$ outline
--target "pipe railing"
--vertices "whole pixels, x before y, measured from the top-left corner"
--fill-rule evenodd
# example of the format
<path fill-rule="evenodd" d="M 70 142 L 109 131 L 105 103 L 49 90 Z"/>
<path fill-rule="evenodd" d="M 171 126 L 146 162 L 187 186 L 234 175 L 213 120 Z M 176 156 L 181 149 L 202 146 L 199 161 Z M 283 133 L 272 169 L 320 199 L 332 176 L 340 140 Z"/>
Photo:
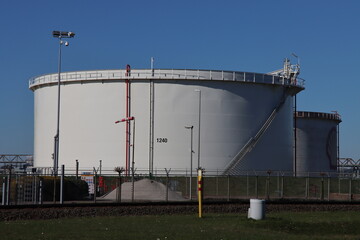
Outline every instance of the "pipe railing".
<path fill-rule="evenodd" d="M 280 76 L 248 72 L 225 71 L 203 70 L 192 70 L 184 69 L 186 70 L 170 69 L 158 69 L 153 71 L 148 69 L 133 69 L 130 76 L 125 76 L 126 70 L 109 70 L 89 71 L 67 72 L 61 73 L 61 82 L 68 82 L 110 80 L 116 80 L 129 79 L 133 80 L 160 79 L 166 80 L 173 79 L 200 80 L 231 81 L 235 81 L 259 83 L 293 86 L 304 88 L 304 80 L 302 79 L 291 80 Z M 57 83 L 58 78 L 58 74 L 54 73 L 55 74 L 47 74 L 34 77 L 29 80 L 29 88 L 33 88 L 37 85 Z"/>

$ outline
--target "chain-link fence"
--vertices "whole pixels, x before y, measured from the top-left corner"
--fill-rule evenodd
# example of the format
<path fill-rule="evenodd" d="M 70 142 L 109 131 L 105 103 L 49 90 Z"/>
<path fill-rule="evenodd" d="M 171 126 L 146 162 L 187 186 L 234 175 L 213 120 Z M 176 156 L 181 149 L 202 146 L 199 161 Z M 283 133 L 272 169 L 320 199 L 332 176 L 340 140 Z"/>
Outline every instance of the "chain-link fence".
<path fill-rule="evenodd" d="M 169 170 L 156 172 L 150 175 L 145 171 L 131 171 L 127 173 L 122 169 L 107 171 L 81 171 L 77 173 L 70 169 L 57 176 L 35 172 L 25 173 L 15 173 L 9 170 L 0 174 L 1 201 L 2 205 L 13 205 L 76 202 L 120 202 L 173 201 L 197 201 L 197 180 L 196 173 L 187 173 L 183 174 L 173 173 Z M 360 200 L 360 178 L 351 174 L 338 174 L 310 173 L 294 176 L 290 173 L 269 172 L 251 172 L 236 176 L 228 175 L 221 175 L 216 172 L 205 172 L 203 179 L 203 193 L 204 201 L 215 200 L 228 201 L 242 199 L 258 198 L 275 200 L 280 199 L 352 201 Z"/>

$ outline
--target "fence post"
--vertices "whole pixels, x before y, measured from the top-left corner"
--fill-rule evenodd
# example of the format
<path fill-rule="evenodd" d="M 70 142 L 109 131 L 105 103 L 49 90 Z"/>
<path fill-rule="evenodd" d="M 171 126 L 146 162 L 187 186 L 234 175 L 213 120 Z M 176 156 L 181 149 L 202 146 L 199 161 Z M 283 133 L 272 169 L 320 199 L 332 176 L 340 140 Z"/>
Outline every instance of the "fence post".
<path fill-rule="evenodd" d="M 349 201 L 352 201 L 352 180 L 353 179 L 349 178 Z"/>
<path fill-rule="evenodd" d="M 246 186 L 247 192 L 247 198 L 249 198 L 249 176 L 247 171 L 247 188 Z"/>
<path fill-rule="evenodd" d="M 135 192 L 134 185 L 135 180 L 134 177 L 135 171 L 134 167 L 131 167 L 131 171 L 132 175 L 131 177 L 132 181 L 131 179 L 132 183 L 132 202 L 134 202 L 134 190 Z"/>
<path fill-rule="evenodd" d="M 93 200 L 95 204 L 96 202 L 97 188 L 97 169 L 96 171 L 95 167 L 93 168 L 94 174 L 94 178 L 93 182 L 94 186 L 94 195 Z"/>
<path fill-rule="evenodd" d="M 65 169 L 64 165 L 61 165 L 61 174 L 60 189 L 60 204 L 63 204 L 64 200 L 64 179 Z"/>
<path fill-rule="evenodd" d="M 114 171 L 118 173 L 119 175 L 118 182 L 117 180 L 117 185 L 116 200 L 117 202 L 121 202 L 121 183 L 122 185 L 121 180 L 121 174 L 125 169 L 122 167 L 115 167 Z"/>
<path fill-rule="evenodd" d="M 309 197 L 309 179 L 308 175 L 305 179 L 306 182 L 305 187 L 305 199 L 308 199 Z"/>
<path fill-rule="evenodd" d="M 36 204 L 37 200 L 37 193 L 38 195 L 37 190 L 37 179 L 35 175 L 33 177 L 33 182 L 34 180 L 33 185 L 33 190 L 34 188 L 33 195 L 33 204 Z M 35 174 L 34 172 L 33 174 Z"/>
<path fill-rule="evenodd" d="M 281 180 L 281 198 L 284 198 L 284 177 L 282 173 Z"/>
<path fill-rule="evenodd" d="M 79 178 L 78 176 L 79 168 L 79 163 L 77 158 L 76 160 L 76 180 L 80 179 Z"/>
<path fill-rule="evenodd" d="M 185 172 L 185 176 L 184 180 L 185 184 L 185 193 L 186 193 L 185 195 L 189 193 L 189 199 L 191 202 L 191 196 L 190 198 L 191 193 L 191 189 L 188 188 L 188 184 L 189 184 L 191 183 L 191 179 L 190 175 L 188 178 L 188 173 L 186 168 Z M 189 180 L 189 183 L 188 182 Z"/>
<path fill-rule="evenodd" d="M 56 175 L 54 171 L 53 182 L 53 204 L 57 203 L 56 202 Z"/>
<path fill-rule="evenodd" d="M 218 181 L 218 171 L 217 169 L 216 182 L 216 196 L 220 195 L 219 194 L 219 187 L 218 184 L 219 186 Z"/>
<path fill-rule="evenodd" d="M 230 201 L 230 175 L 227 175 L 227 201 Z"/>
<path fill-rule="evenodd" d="M 267 171 L 268 177 L 267 175 L 265 190 L 267 192 L 265 192 L 267 200 L 271 199 L 270 198 L 270 176 L 272 171 L 270 170 Z"/>
<path fill-rule="evenodd" d="M 11 185 L 10 187 L 11 183 L 11 170 L 12 166 L 10 166 L 9 171 L 8 177 L 7 180 L 7 187 L 6 192 L 7 192 L 6 196 L 7 194 L 6 201 L 6 205 L 10 205 L 11 201 L 10 197 Z"/>
<path fill-rule="evenodd" d="M 256 199 L 258 199 L 258 175 L 256 175 L 255 182 L 255 189 Z"/>
<path fill-rule="evenodd" d="M 41 179 L 39 182 L 39 203 L 40 205 L 43 204 L 43 198 L 42 194 L 43 190 L 43 183 Z"/>
<path fill-rule="evenodd" d="M 165 167 L 166 177 L 166 202 L 168 202 L 168 191 L 169 185 L 168 187 L 169 178 L 169 174 L 171 170 L 171 167 L 168 171 Z"/>
<path fill-rule="evenodd" d="M 322 175 L 321 182 L 321 194 L 320 198 L 322 202 L 324 199 L 324 178 Z"/>
<path fill-rule="evenodd" d="M 5 205 L 6 203 L 6 177 L 3 177 L 2 188 L 2 205 Z"/>
<path fill-rule="evenodd" d="M 328 176 L 328 189 L 327 193 L 328 191 L 328 196 L 327 200 L 330 201 L 330 184 L 331 186 L 330 182 L 331 184 L 331 179 L 329 175 Z"/>

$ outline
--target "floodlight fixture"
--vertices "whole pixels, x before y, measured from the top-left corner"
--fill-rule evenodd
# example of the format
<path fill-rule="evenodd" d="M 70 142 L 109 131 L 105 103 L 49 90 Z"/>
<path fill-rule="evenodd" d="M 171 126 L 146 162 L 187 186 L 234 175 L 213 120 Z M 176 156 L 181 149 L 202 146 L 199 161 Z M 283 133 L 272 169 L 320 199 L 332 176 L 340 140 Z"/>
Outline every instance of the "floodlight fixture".
<path fill-rule="evenodd" d="M 75 34 L 74 32 L 62 31 L 53 31 L 52 33 L 53 37 L 60 38 L 72 38 L 76 35 Z"/>

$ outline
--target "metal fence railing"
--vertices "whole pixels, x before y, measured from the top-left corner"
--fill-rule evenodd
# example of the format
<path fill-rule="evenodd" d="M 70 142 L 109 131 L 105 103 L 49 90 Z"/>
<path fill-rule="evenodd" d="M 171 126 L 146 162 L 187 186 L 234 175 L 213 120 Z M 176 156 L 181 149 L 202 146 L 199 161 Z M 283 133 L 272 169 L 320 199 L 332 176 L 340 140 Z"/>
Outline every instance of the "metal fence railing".
<path fill-rule="evenodd" d="M 123 173 L 109 172 L 83 172 L 77 176 L 73 173 L 55 176 L 35 173 L 15 173 L 8 171 L 0 174 L 0 192 L 2 205 L 21 205 L 28 204 L 61 203 L 68 201 L 91 202 L 100 202 L 175 201 L 197 201 L 197 179 L 194 173 L 191 179 L 189 175 L 172 175 L 168 173 L 154 174 L 150 177 L 145 174 L 140 174 L 135 171 L 127 176 Z M 355 201 L 360 200 L 360 179 L 356 176 L 349 174 L 336 175 L 324 174 L 305 174 L 297 176 L 276 173 L 266 174 L 247 174 L 236 176 L 205 173 L 203 180 L 203 191 L 204 201 L 215 200 L 229 201 L 233 200 L 257 198 L 274 200 L 279 199 L 319 200 L 328 201 Z"/>
<path fill-rule="evenodd" d="M 231 81 L 247 82 L 294 86 L 303 88 L 305 84 L 304 79 L 297 79 L 293 81 L 282 76 L 249 72 L 202 70 L 180 69 L 154 69 L 153 71 L 149 69 L 132 69 L 130 75 L 126 75 L 126 70 L 106 70 L 88 71 L 66 72 L 61 73 L 61 82 L 86 81 L 110 80 L 127 79 L 135 80 L 138 79 L 177 79 L 200 80 Z M 48 74 L 34 77 L 29 80 L 29 87 L 31 88 L 36 85 L 41 84 L 45 84 L 56 83 L 58 80 L 58 73 Z"/>

